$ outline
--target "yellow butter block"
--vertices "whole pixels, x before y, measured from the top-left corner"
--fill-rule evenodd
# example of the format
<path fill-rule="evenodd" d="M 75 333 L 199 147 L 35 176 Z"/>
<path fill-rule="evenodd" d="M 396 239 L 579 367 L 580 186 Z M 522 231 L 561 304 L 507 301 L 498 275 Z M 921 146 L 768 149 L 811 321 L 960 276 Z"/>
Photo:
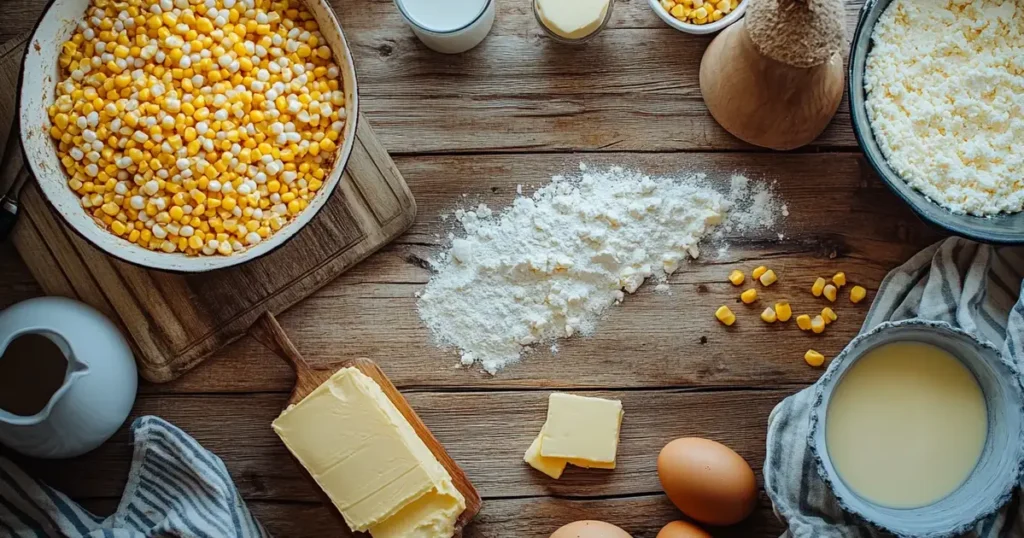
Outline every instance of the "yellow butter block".
<path fill-rule="evenodd" d="M 355 368 L 343 368 L 297 404 L 288 407 L 273 423 L 273 428 L 290 451 L 309 472 L 342 514 L 353 531 L 368 531 L 376 538 L 395 538 L 407 536 L 453 536 L 455 520 L 465 508 L 465 500 L 453 485 L 451 476 L 417 435 L 409 423 L 373 380 Z"/>
<path fill-rule="evenodd" d="M 537 470 L 555 479 L 559 479 L 563 472 L 567 464 L 567 460 L 562 458 L 552 458 L 541 456 L 541 446 L 543 430 L 534 440 L 526 452 L 524 457 L 524 461 Z"/>
<path fill-rule="evenodd" d="M 597 463 L 601 463 L 614 465 L 616 455 L 623 409 L 620 401 L 558 393 L 552 393 L 549 398 L 547 420 L 542 431 L 541 456 L 586 461 L 592 467 Z"/>
<path fill-rule="evenodd" d="M 610 470 L 616 468 L 616 464 L 614 461 L 610 463 L 604 462 L 598 462 L 582 459 L 575 458 L 567 460 L 568 463 L 575 466 L 583 468 L 606 469 Z"/>

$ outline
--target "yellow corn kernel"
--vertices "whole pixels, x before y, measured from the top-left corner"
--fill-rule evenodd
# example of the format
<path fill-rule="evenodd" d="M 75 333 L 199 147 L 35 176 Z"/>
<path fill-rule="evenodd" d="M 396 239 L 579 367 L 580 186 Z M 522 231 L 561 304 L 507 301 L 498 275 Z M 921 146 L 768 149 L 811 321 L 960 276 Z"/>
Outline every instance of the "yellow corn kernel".
<path fill-rule="evenodd" d="M 797 316 L 796 321 L 797 324 L 800 329 L 806 331 L 811 329 L 812 323 L 811 319 L 809 315 L 804 314 Z"/>
<path fill-rule="evenodd" d="M 751 304 L 757 300 L 757 293 L 756 289 L 751 288 L 742 292 L 741 297 L 740 295 L 741 301 L 745 304 Z"/>
<path fill-rule="evenodd" d="M 826 323 L 821 315 L 816 315 L 811 321 L 811 329 L 813 333 L 818 334 L 822 333 L 824 331 Z"/>
<path fill-rule="evenodd" d="M 728 279 L 734 286 L 738 286 L 742 284 L 745 280 L 745 276 L 743 272 L 738 270 L 734 270 L 729 274 Z"/>
<path fill-rule="evenodd" d="M 775 310 L 778 320 L 783 322 L 787 321 L 791 318 L 792 314 L 792 310 L 790 304 L 787 302 L 777 302 L 775 305 Z"/>
<path fill-rule="evenodd" d="M 829 307 L 825 307 L 822 311 L 821 316 L 824 320 L 827 325 L 837 320 L 837 315 L 834 310 Z"/>
<path fill-rule="evenodd" d="M 678 4 L 671 8 L 670 12 L 672 16 L 678 19 L 680 18 L 684 18 L 684 7 Z"/>
<path fill-rule="evenodd" d="M 717 309 L 715 313 L 715 317 L 722 323 L 727 326 L 730 326 L 734 324 L 736 320 L 735 314 L 726 306 L 723 305 Z"/>
<path fill-rule="evenodd" d="M 706 7 L 701 6 L 693 11 L 692 17 L 698 20 L 707 18 L 709 14 Z M 698 22 L 698 24 L 704 24 L 699 22 Z"/>
<path fill-rule="evenodd" d="M 847 282 L 845 272 L 838 272 L 832 277 L 832 281 L 836 286 L 840 288 L 846 285 Z"/>
<path fill-rule="evenodd" d="M 660 0 L 660 4 L 665 11 L 669 12 L 675 7 L 676 3 L 672 0 Z M 318 49 L 318 54 L 320 52 Z M 329 53 L 329 48 L 328 51 Z"/>
<path fill-rule="evenodd" d="M 810 349 L 805 353 L 804 358 L 805 362 L 809 365 L 813 367 L 819 367 L 823 365 L 825 358 L 822 354 L 812 349 Z"/>
<path fill-rule="evenodd" d="M 818 277 L 813 284 L 811 289 L 811 293 L 816 297 L 820 297 L 826 284 L 826 280 L 824 278 Z"/>
<path fill-rule="evenodd" d="M 127 230 L 126 225 L 120 221 L 114 220 L 110 226 L 112 232 L 119 236 L 124 234 Z"/>
<path fill-rule="evenodd" d="M 763 266 L 757 266 L 752 272 L 752 278 L 756 279 L 760 279 L 761 276 L 768 271 L 767 267 Z"/>
<path fill-rule="evenodd" d="M 777 276 L 774 271 L 769 269 L 765 272 L 758 278 L 763 286 L 769 286 L 777 281 Z"/>
<path fill-rule="evenodd" d="M 866 296 L 867 292 L 865 288 L 858 285 L 851 288 L 850 295 L 850 299 L 852 303 L 858 303 L 862 301 Z"/>
<path fill-rule="evenodd" d="M 771 307 L 767 307 L 761 314 L 760 316 L 763 321 L 767 323 L 774 323 L 778 318 L 777 313 Z"/>
<path fill-rule="evenodd" d="M 835 301 L 837 296 L 837 289 L 833 284 L 829 284 L 825 286 L 824 285 L 823 294 L 827 300 L 828 299 L 831 303 Z"/>

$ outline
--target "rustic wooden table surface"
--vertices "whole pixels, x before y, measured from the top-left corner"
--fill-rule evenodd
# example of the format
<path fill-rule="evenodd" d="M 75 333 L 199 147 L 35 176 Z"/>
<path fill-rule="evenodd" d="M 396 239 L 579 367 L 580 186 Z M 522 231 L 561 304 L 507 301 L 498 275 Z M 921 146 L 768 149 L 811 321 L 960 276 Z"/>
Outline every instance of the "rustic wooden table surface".
<path fill-rule="evenodd" d="M 391 0 L 333 0 L 354 52 L 363 110 L 418 198 L 419 216 L 411 231 L 279 318 L 305 357 L 322 362 L 364 356 L 378 362 L 464 469 L 484 497 L 484 508 L 466 534 L 473 537 L 544 537 L 568 521 L 593 518 L 616 523 L 639 537 L 650 537 L 679 514 L 661 493 L 655 469 L 656 456 L 665 442 L 680 436 L 707 436 L 735 448 L 761 474 L 767 417 L 776 402 L 814 381 L 821 372 L 804 365 L 801 356 L 809 346 L 833 356 L 856 333 L 868 307 L 838 302 L 839 320 L 821 337 L 756 321 L 756 310 L 737 305 L 740 322 L 728 331 L 713 320 L 714 305 L 736 302 L 736 290 L 723 279 L 731 268 L 770 264 L 782 278 L 765 295 L 790 298 L 798 311 L 820 306 L 806 291 L 815 276 L 842 270 L 873 293 L 886 272 L 941 235 L 923 224 L 881 183 L 857 150 L 845 99 L 835 120 L 814 144 L 797 152 L 772 153 L 747 146 L 719 128 L 702 103 L 696 74 L 708 38 L 685 35 L 665 26 L 642 0 L 617 0 L 610 26 L 594 41 L 580 48 L 560 47 L 538 29 L 528 0 L 500 0 L 496 25 L 480 47 L 457 57 L 427 51 L 404 25 Z M 782 230 L 786 236 L 734 237 L 724 255 L 702 257 L 670 279 L 670 295 L 644 287 L 613 310 L 593 337 L 563 342 L 557 356 L 540 351 L 493 377 L 479 371 L 456 368 L 457 358 L 432 346 L 415 310 L 415 296 L 430 276 L 426 259 L 439 249 L 453 220 L 440 217 L 458 206 L 483 202 L 498 208 L 513 199 L 518 183 L 537 186 L 554 174 L 573 170 L 581 160 L 596 165 L 623 164 L 661 174 L 689 168 L 723 179 L 736 172 L 775 182 L 790 211 Z M 286 400 L 294 379 L 288 367 L 248 337 L 230 346 L 180 380 L 164 385 L 142 384 L 133 415 L 156 414 L 178 425 L 223 459 L 249 505 L 271 534 L 293 538 L 345 535 L 268 426 Z M 557 482 L 523 465 L 521 456 L 544 420 L 547 396 L 553 388 L 621 399 L 626 409 L 616 471 L 571 469 Z M 128 472 L 131 451 L 126 426 L 110 442 L 82 459 L 56 462 L 18 461 L 52 484 L 104 515 L 115 508 Z M 26 38 L 45 3 L 41 0 L 1 0 L 0 53 Z M 0 253 L 0 307 L 42 294 L 9 244 Z M 782 529 L 763 493 L 758 511 L 745 523 L 715 536 L 778 537 Z M 847 5 L 848 34 L 852 29 L 861 1 Z"/>

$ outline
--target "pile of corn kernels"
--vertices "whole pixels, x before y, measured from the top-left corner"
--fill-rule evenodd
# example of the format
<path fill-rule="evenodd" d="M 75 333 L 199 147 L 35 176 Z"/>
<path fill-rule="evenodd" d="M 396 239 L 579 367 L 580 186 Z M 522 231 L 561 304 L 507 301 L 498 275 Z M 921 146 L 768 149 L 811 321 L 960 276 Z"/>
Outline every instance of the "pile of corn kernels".
<path fill-rule="evenodd" d="M 81 197 L 81 205 L 114 234 L 148 249 L 197 255 L 228 255 L 264 241 L 306 207 L 329 175 L 347 118 L 340 71 L 312 15 L 294 0 L 94 0 L 72 38 L 63 44 L 59 62 L 67 78 L 57 84 L 56 101 L 48 110 L 60 159 L 70 178 L 67 184 Z"/>
<path fill-rule="evenodd" d="M 838 319 L 836 312 L 831 307 L 825 306 L 820 314 L 812 317 L 806 313 L 796 316 L 796 324 L 800 330 L 820 334 L 825 331 L 825 327 Z M 833 304 L 837 299 L 839 290 L 847 284 L 847 278 L 845 272 L 838 272 L 832 278 L 830 284 L 823 277 L 817 277 L 810 289 L 812 296 L 823 297 Z M 759 314 L 762 321 L 769 324 L 789 321 L 792 317 L 792 307 L 788 301 L 778 301 L 772 306 L 768 306 Z M 764 287 L 768 287 L 777 282 L 778 277 L 774 271 L 764 266 L 757 266 L 750 275 Z M 727 326 L 732 326 L 736 321 L 736 315 L 728 306 L 722 305 L 714 312 L 717 320 Z M 812 348 L 803 355 L 806 363 L 814 367 L 822 366 L 825 361 L 825 356 Z M 747 305 L 754 304 L 760 298 L 757 289 L 752 287 L 740 293 L 740 301 Z M 849 296 L 851 302 L 856 305 L 866 298 L 867 291 L 863 286 L 856 285 L 851 288 Z M 727 279 L 734 286 L 740 286 L 745 282 L 746 276 L 741 270 L 732 270 Z"/>
<path fill-rule="evenodd" d="M 676 19 L 689 24 L 703 25 L 720 20 L 726 15 L 737 8 L 742 0 L 719 0 L 715 1 L 709 0 L 660 0 L 661 7 Z"/>

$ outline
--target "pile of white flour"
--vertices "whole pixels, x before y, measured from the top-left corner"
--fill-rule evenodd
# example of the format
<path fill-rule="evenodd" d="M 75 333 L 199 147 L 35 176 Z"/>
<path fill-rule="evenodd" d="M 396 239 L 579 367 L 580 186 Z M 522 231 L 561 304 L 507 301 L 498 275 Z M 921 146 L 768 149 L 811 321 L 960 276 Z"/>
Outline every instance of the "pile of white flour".
<path fill-rule="evenodd" d="M 651 177 L 618 167 L 596 172 L 581 165 L 581 176 L 570 178 L 557 176 L 530 197 L 519 195 L 511 206 L 496 214 L 482 204 L 476 210 L 455 212 L 465 232 L 435 261 L 436 271 L 419 297 L 419 313 L 440 346 L 458 348 L 463 365 L 478 363 L 490 374 L 519 359 L 526 346 L 593 331 L 605 310 L 634 291 L 649 277 L 662 278 L 673 273 L 686 258 L 699 256 L 698 243 L 722 222 L 732 232 L 771 227 L 785 210 L 766 185 L 734 176 L 729 193 L 723 194 L 708 186 L 700 175 L 683 178 Z M 735 207 L 737 211 L 726 220 L 727 213 Z"/>

